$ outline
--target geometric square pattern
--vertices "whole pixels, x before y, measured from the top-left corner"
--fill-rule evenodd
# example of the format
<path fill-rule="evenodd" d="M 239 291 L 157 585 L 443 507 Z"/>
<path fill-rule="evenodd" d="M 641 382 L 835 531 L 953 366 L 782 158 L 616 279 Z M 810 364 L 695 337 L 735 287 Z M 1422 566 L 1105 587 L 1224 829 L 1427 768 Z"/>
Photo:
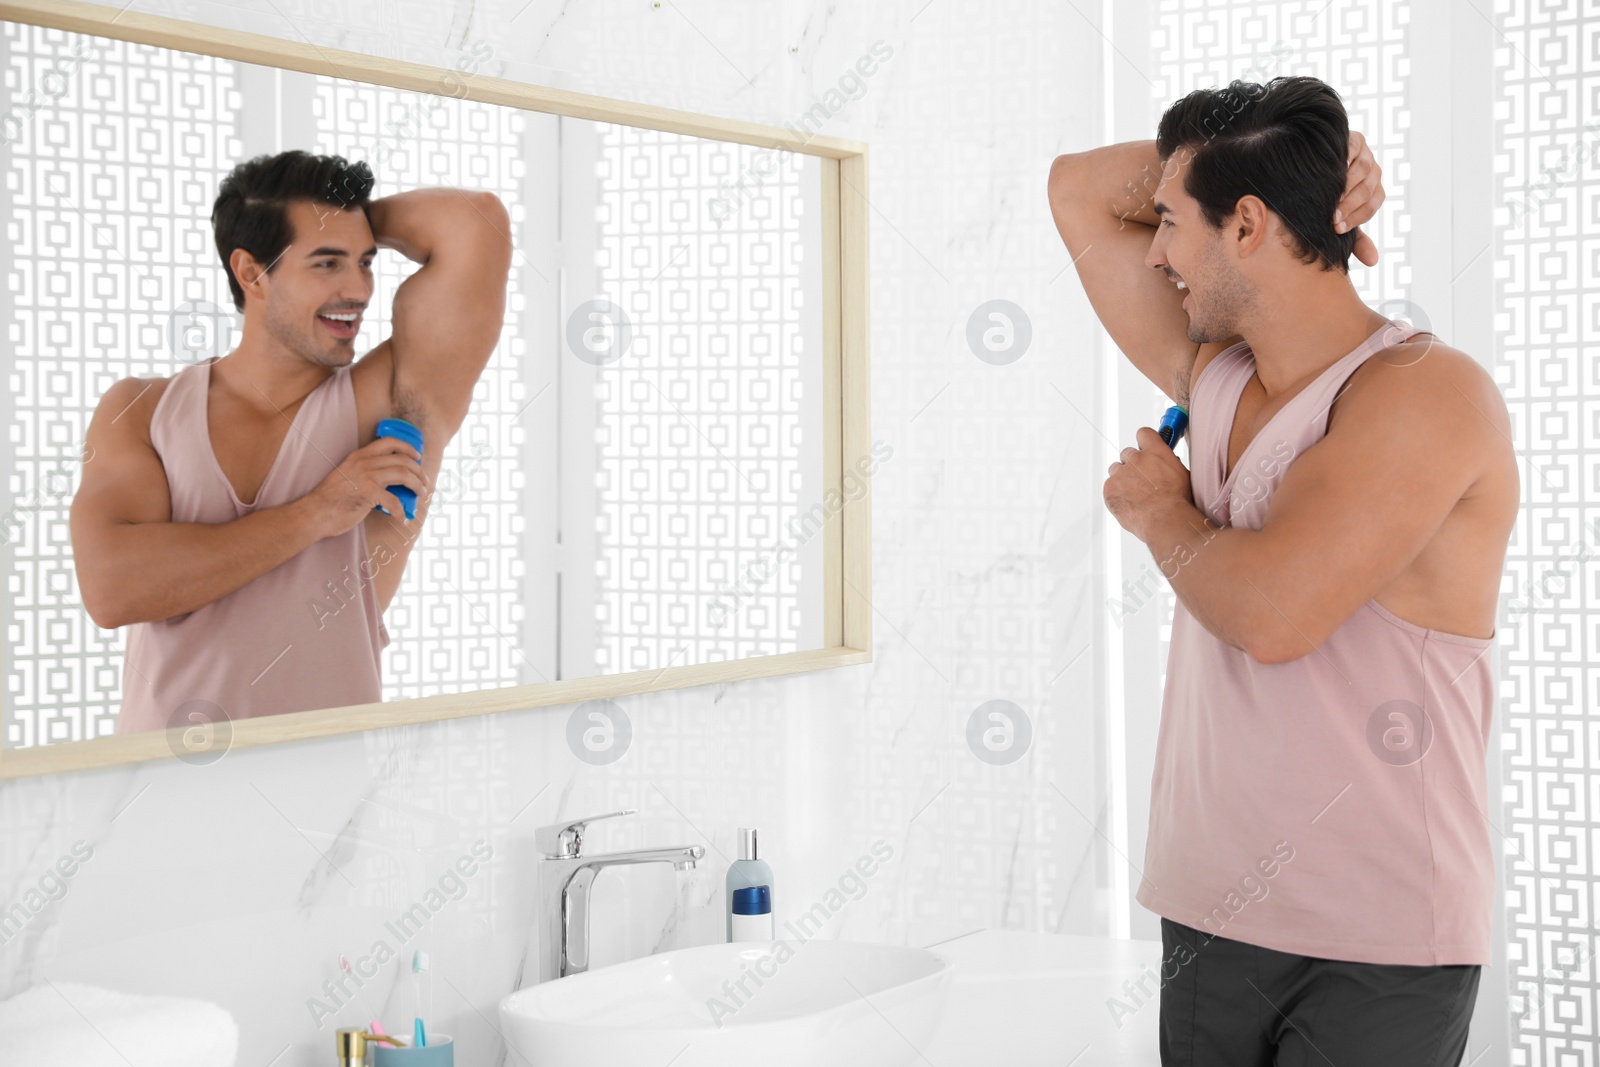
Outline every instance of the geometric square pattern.
<path fill-rule="evenodd" d="M 112 735 L 121 702 L 125 629 L 101 630 L 85 612 L 72 558 L 68 511 L 80 480 L 85 430 L 102 394 L 120 377 L 174 374 L 184 366 L 175 338 L 180 306 L 193 301 L 231 306 L 212 246 L 209 215 L 214 192 L 240 150 L 232 114 L 238 104 L 233 64 L 212 57 L 6 22 L 0 35 L 5 239 L 9 255 L 4 316 L 8 354 L 0 411 L 8 458 L 0 484 L 0 635 L 3 647 L 4 746 L 22 748 Z M 227 319 L 198 324 L 224 334 L 216 342 L 227 346 Z"/>
<path fill-rule="evenodd" d="M 1524 1067 L 1594 1065 L 1600 1040 L 1600 980 L 1596 966 L 1596 909 L 1600 902 L 1600 670 L 1600 586 L 1595 558 L 1600 546 L 1600 315 L 1600 87 L 1594 74 L 1600 42 L 1600 11 L 1593 3 L 1501 0 L 1494 5 L 1495 332 L 1500 353 L 1494 374 L 1508 404 L 1525 499 L 1506 559 L 1507 611 L 1503 691 L 1505 776 L 1503 820 L 1512 1050 L 1510 1063 Z"/>
<path fill-rule="evenodd" d="M 793 652 L 801 647 L 803 605 L 800 554 L 772 550 L 802 528 L 803 361 L 822 359 L 822 350 L 803 350 L 804 155 L 612 124 L 599 124 L 597 278 L 601 297 L 620 307 L 633 333 L 625 357 L 597 374 L 597 657 L 603 674 Z"/>

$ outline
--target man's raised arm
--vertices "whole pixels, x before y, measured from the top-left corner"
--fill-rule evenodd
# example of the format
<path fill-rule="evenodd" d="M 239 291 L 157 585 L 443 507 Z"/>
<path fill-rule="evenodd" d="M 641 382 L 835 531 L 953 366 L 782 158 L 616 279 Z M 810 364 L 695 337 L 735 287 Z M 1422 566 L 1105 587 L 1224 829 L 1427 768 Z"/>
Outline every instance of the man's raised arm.
<path fill-rule="evenodd" d="M 392 248 L 423 266 L 398 287 L 394 301 L 391 346 L 393 365 L 392 399 L 400 416 L 425 423 L 428 450 L 445 445 L 466 418 L 475 385 L 498 342 L 504 319 L 512 240 L 509 211 L 493 193 L 431 186 L 407 191 L 370 202 L 365 209 L 377 245 Z"/>
<path fill-rule="evenodd" d="M 1163 169 L 1154 140 L 1121 143 L 1057 157 L 1052 166 L 1048 186 L 1052 214 L 1096 314 L 1115 343 L 1137 368 L 1175 402 L 1187 404 L 1188 375 L 1201 346 L 1188 338 L 1188 316 L 1182 307 L 1183 295 L 1162 271 L 1145 265 L 1159 219 L 1152 207 Z M 1219 350 L 1237 341 L 1238 337 L 1214 344 Z"/>

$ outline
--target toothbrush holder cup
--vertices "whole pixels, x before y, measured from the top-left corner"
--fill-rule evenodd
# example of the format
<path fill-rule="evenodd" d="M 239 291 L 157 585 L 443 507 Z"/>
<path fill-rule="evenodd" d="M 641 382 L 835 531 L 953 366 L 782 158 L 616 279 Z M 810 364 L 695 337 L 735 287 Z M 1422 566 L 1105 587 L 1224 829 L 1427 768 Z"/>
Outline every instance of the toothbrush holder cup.
<path fill-rule="evenodd" d="M 386 1043 L 379 1043 L 372 1046 L 373 1067 L 454 1067 L 453 1042 L 449 1035 L 429 1033 L 427 1045 L 420 1047 L 410 1046 L 393 1046 Z"/>

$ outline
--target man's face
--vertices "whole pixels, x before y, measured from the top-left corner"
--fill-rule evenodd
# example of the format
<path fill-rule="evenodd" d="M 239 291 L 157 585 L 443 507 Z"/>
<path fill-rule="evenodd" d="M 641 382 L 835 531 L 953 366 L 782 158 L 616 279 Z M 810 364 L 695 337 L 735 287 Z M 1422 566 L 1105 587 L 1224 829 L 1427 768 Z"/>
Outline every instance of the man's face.
<path fill-rule="evenodd" d="M 1220 231 L 1212 228 L 1201 215 L 1198 203 L 1186 193 L 1183 184 L 1183 169 L 1191 158 L 1191 150 L 1181 145 L 1167 160 L 1154 197 L 1159 223 L 1145 262 L 1150 267 L 1162 270 L 1173 283 L 1184 282 L 1189 340 L 1200 343 L 1226 340 L 1241 333 L 1239 326 L 1243 312 L 1253 304 L 1255 290 L 1228 253 L 1226 237 L 1232 230 L 1226 221 Z"/>
<path fill-rule="evenodd" d="M 268 277 L 264 325 L 271 338 L 309 363 L 335 368 L 353 363 L 362 313 L 369 302 L 374 288 L 371 264 L 377 248 L 364 210 L 359 207 L 340 209 L 331 204 L 305 200 L 293 202 L 288 209 L 295 236 Z M 329 319 L 331 315 L 356 317 L 348 321 Z"/>

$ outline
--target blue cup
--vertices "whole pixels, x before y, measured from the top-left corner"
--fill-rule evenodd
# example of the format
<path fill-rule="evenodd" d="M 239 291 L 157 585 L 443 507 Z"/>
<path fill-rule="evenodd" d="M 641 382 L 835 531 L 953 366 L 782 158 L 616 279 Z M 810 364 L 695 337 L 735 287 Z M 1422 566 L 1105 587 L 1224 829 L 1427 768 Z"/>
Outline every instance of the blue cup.
<path fill-rule="evenodd" d="M 454 1067 L 452 1038 L 448 1035 L 428 1033 L 427 1046 L 418 1047 L 409 1045 L 397 1047 L 384 1042 L 372 1044 L 373 1067 Z"/>
<path fill-rule="evenodd" d="M 420 455 L 423 449 L 423 435 L 420 428 L 405 420 L 396 418 L 388 418 L 378 421 L 375 437 L 392 437 L 406 442 L 414 447 Z M 385 487 L 399 499 L 403 507 L 406 519 L 415 519 L 416 494 L 410 487 L 403 485 L 392 485 Z M 390 514 L 382 504 L 373 507 L 385 514 Z"/>

